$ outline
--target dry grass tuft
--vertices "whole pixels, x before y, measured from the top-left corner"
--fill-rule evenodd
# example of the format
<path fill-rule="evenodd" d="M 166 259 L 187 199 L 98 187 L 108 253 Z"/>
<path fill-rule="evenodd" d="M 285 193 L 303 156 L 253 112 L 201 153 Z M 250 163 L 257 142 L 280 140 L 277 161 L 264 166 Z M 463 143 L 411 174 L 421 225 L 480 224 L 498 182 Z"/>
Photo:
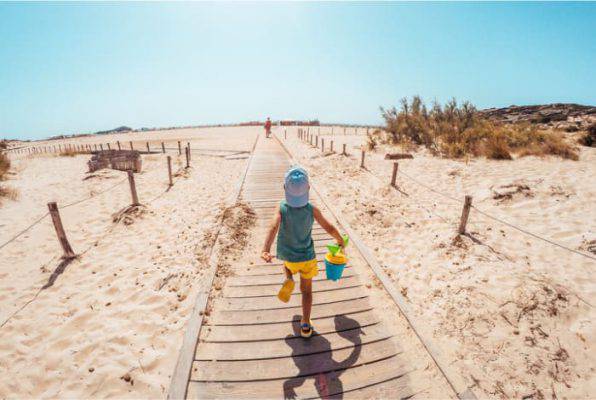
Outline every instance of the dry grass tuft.
<path fill-rule="evenodd" d="M 561 134 L 548 131 L 541 131 L 535 126 L 528 123 L 506 124 L 498 124 L 479 114 L 474 106 L 468 102 L 458 105 L 455 99 L 442 106 L 435 102 L 430 111 L 418 96 L 414 96 L 412 100 L 402 99 L 399 108 L 381 109 L 382 115 L 386 122 L 386 130 L 389 134 L 384 139 L 385 143 L 425 146 L 434 154 L 450 158 L 476 157 L 483 156 L 491 159 L 506 160 L 512 159 L 513 153 L 520 156 L 533 155 L 537 156 L 552 155 L 577 161 L 578 155 L 573 146 L 566 142 Z M 383 136 L 378 135 L 368 139 L 370 149 L 371 143 L 378 145 Z"/>
<path fill-rule="evenodd" d="M 4 154 L 0 153 L 0 181 L 5 180 L 11 165 L 11 163 L 8 157 Z"/>
<path fill-rule="evenodd" d="M 593 124 L 589 126 L 585 134 L 580 138 L 579 143 L 585 146 L 592 147 L 596 147 L 596 123 L 593 123 Z"/>
<path fill-rule="evenodd" d="M 0 199 L 5 198 L 7 198 L 14 201 L 18 200 L 18 199 L 20 195 L 18 190 L 14 188 L 7 186 L 0 185 Z"/>

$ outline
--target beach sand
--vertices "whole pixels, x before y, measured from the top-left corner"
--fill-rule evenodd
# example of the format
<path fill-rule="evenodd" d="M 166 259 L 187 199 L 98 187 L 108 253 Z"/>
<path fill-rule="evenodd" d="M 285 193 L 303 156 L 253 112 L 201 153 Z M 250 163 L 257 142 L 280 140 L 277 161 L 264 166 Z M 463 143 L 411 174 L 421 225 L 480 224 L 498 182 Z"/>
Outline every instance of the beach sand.
<path fill-rule="evenodd" d="M 596 149 L 581 147 L 580 161 L 530 157 L 507 161 L 476 159 L 467 162 L 436 158 L 423 151 L 415 152 L 412 160 L 399 160 L 399 170 L 427 187 L 422 186 L 400 173 L 397 180 L 399 191 L 389 186 L 394 161 L 383 160 L 385 153 L 401 149 L 379 148 L 365 155 L 365 169 L 359 168 L 364 135 L 329 135 L 329 128 L 320 128 L 328 149 L 332 139 L 335 150 L 340 152 L 345 142 L 349 156 L 325 153 L 310 146 L 298 140 L 295 129 L 279 136 L 299 162 L 307 168 L 317 186 L 364 240 L 410 305 L 417 319 L 457 371 L 480 397 L 501 398 L 593 398 L 596 394 L 596 325 L 596 282 L 592 276 L 596 262 L 527 235 L 489 218 L 472 209 L 467 228 L 469 236 L 457 236 L 464 195 L 471 195 L 478 209 L 531 232 L 592 256 L 596 237 Z M 318 128 L 310 128 L 311 133 L 318 134 Z"/>
<path fill-rule="evenodd" d="M 49 217 L 1 249 L 0 298 L 0 398 L 74 398 L 107 397 L 164 398 L 179 352 L 186 322 L 199 289 L 217 220 L 244 172 L 248 154 L 237 151 L 251 151 L 257 128 L 229 128 L 222 130 L 186 130 L 98 137 L 95 143 L 129 139 L 161 141 L 160 136 L 172 142 L 173 170 L 178 173 L 169 191 L 165 154 L 143 155 L 143 171 L 135 176 L 139 199 L 144 206 L 138 212 L 126 215 L 118 222 L 113 222 L 113 215 L 131 203 L 131 196 L 125 172 L 103 169 L 92 174 L 86 174 L 89 156 L 59 157 L 52 155 L 20 156 L 12 159 L 14 173 L 6 183 L 20 192 L 19 200 L 5 200 L 0 208 L 0 245 L 46 213 L 48 201 L 56 201 L 59 207 L 82 200 L 60 211 L 67 235 L 78 258 L 69 263 L 60 262 L 61 251 Z M 176 140 L 192 141 L 191 169 L 184 170 L 184 158 L 177 155 Z"/>
<path fill-rule="evenodd" d="M 507 161 L 471 160 L 467 162 L 441 159 L 417 150 L 412 160 L 399 160 L 398 190 L 389 186 L 393 162 L 382 160 L 387 148 L 365 153 L 365 169 L 359 169 L 363 130 L 334 128 L 335 135 L 324 135 L 327 147 L 333 139 L 336 152 L 346 143 L 349 156 L 321 153 L 296 139 L 296 127 L 276 128 L 276 134 L 307 169 L 322 194 L 362 238 L 408 302 L 417 321 L 449 361 L 449 367 L 462 377 L 480 398 L 593 398 L 596 394 L 595 317 L 596 285 L 592 275 L 596 262 L 520 232 L 471 210 L 466 237 L 456 235 L 464 195 L 471 195 L 477 209 L 588 255 L 596 236 L 596 149 L 581 148 L 580 161 L 530 157 Z M 231 128 L 227 127 L 118 134 L 45 142 L 49 146 L 67 143 L 92 144 L 135 141 L 134 148 L 145 148 L 147 140 L 155 154 L 143 155 L 143 172 L 135 175 L 142 209 L 115 222 L 112 216 L 131 202 L 126 173 L 110 170 L 86 174 L 88 155 L 61 158 L 53 155 L 11 156 L 14 170 L 6 184 L 20 192 L 17 200 L 4 200 L 0 208 L 0 246 L 46 213 L 49 200 L 68 207 L 60 211 L 69 240 L 80 257 L 67 264 L 60 261 L 61 251 L 49 217 L 0 250 L 0 398 L 165 398 L 186 325 L 197 292 L 204 288 L 201 278 L 221 212 L 240 179 L 259 128 Z M 165 155 L 159 153 L 164 140 L 178 175 L 168 191 Z M 193 147 L 192 168 L 184 172 L 184 158 L 177 155 L 178 140 Z M 260 246 L 262 238 L 250 238 Z"/>

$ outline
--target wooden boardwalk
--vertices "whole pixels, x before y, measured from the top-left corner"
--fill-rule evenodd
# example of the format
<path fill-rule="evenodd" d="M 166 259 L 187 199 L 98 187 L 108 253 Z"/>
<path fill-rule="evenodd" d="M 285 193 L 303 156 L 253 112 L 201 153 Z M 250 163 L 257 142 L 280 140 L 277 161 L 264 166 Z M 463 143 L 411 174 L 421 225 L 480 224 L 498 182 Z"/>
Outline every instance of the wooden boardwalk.
<path fill-rule="evenodd" d="M 213 302 L 211 314 L 200 330 L 186 392 L 186 398 L 390 398 L 432 397 L 454 398 L 453 390 L 434 368 L 419 344 L 412 344 L 412 337 L 396 336 L 395 324 L 385 322 L 400 313 L 378 286 L 367 284 L 371 279 L 370 270 L 355 249 L 349 248 L 350 263 L 339 282 L 325 280 L 324 263 L 319 263 L 320 272 L 313 283 L 313 304 L 312 320 L 317 334 L 307 340 L 298 336 L 301 296 L 298 283 L 289 303 L 281 303 L 275 296 L 284 278 L 281 262 L 275 260 L 271 265 L 261 262 L 259 256 L 269 220 L 283 196 L 283 176 L 290 164 L 288 156 L 275 139 L 259 138 L 241 192 L 241 199 L 250 204 L 257 214 L 257 223 L 252 232 L 252 240 L 239 263 L 233 266 L 233 276 L 227 278 L 225 285 Z M 318 259 L 322 259 L 326 251 L 325 244 L 333 240 L 320 226 L 315 225 L 313 232 Z M 311 190 L 311 201 L 330 217 L 315 195 Z"/>

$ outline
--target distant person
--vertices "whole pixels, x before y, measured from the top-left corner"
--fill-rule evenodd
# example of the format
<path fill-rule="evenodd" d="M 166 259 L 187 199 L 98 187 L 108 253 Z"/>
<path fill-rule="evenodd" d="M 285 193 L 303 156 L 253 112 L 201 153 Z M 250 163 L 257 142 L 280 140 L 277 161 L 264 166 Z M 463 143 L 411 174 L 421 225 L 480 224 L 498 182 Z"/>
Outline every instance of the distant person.
<path fill-rule="evenodd" d="M 282 201 L 273 218 L 261 256 L 268 264 L 273 259 L 270 250 L 277 232 L 277 258 L 284 261 L 284 270 L 286 279 L 278 294 L 278 298 L 284 302 L 288 302 L 295 285 L 293 275 L 300 272 L 300 288 L 302 295 L 302 315 L 300 323 L 300 336 L 307 338 L 313 334 L 313 328 L 310 317 L 312 305 L 312 278 L 318 274 L 317 262 L 312 234 L 312 227 L 315 219 L 328 234 L 334 237 L 340 247 L 344 246 L 344 241 L 337 229 L 329 222 L 325 218 L 319 209 L 309 203 L 309 180 L 307 172 L 299 166 L 293 166 L 286 172 L 284 188 L 285 192 L 285 201 Z"/>
<path fill-rule="evenodd" d="M 271 134 L 271 130 L 272 124 L 270 118 L 268 117 L 265 123 L 265 133 L 267 138 L 269 138 Z"/>

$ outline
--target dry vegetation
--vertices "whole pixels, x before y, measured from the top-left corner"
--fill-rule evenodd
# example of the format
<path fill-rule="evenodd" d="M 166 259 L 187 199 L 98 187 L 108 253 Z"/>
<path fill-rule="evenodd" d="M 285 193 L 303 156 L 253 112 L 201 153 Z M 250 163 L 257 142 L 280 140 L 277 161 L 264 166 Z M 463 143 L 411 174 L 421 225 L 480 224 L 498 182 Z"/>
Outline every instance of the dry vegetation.
<path fill-rule="evenodd" d="M 87 151 L 80 151 L 72 149 L 64 149 L 66 150 L 62 150 L 59 154 L 59 156 L 64 157 L 73 157 L 77 155 L 84 154 L 89 154 L 89 152 Z"/>
<path fill-rule="evenodd" d="M 7 179 L 7 176 L 10 169 L 11 164 L 9 158 L 4 154 L 0 154 L 0 202 L 2 198 L 7 198 L 15 201 L 18 197 L 18 191 L 15 189 L 8 186 L 2 184 L 1 182 Z"/>
<path fill-rule="evenodd" d="M 409 101 L 405 98 L 401 100 L 399 108 L 381 109 L 382 115 L 386 122 L 385 134 L 378 130 L 368 136 L 368 147 L 373 148 L 379 143 L 398 144 L 408 147 L 424 146 L 437 155 L 450 158 L 475 157 L 484 156 L 491 159 L 511 159 L 514 154 L 520 156 L 534 155 L 538 156 L 553 155 L 567 159 L 578 160 L 578 155 L 573 146 L 567 143 L 561 133 L 541 130 L 529 123 L 504 124 L 495 122 L 479 114 L 474 106 L 466 101 L 460 105 L 453 99 L 443 106 L 435 102 L 429 110 L 419 97 L 415 96 Z"/>
<path fill-rule="evenodd" d="M 586 146 L 592 147 L 596 147 L 596 123 L 590 125 L 587 130 L 584 136 L 580 138 L 580 143 Z"/>

